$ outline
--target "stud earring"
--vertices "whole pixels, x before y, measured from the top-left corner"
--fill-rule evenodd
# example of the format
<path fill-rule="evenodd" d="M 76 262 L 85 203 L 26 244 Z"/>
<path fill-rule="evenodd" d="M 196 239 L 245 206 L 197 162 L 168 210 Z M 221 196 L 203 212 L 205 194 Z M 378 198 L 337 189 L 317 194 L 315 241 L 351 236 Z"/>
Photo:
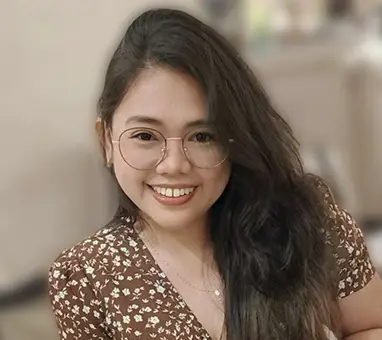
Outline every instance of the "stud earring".
<path fill-rule="evenodd" d="M 108 159 L 106 162 L 106 166 L 107 168 L 111 168 L 113 163 L 112 163 L 111 159 Z"/>

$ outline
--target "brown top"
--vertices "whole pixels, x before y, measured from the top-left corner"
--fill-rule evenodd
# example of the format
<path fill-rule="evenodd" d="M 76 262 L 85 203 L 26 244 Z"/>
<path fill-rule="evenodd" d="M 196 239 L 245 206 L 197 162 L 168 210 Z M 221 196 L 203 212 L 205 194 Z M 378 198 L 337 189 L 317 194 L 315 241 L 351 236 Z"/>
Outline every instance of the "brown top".
<path fill-rule="evenodd" d="M 52 266 L 49 278 L 51 299 L 61 339 L 73 340 L 98 339 L 180 339 L 211 340 L 210 336 L 192 312 L 156 262 L 138 235 L 131 226 L 130 219 L 119 219 L 115 225 L 104 228 L 91 237 L 62 253 Z M 371 279 L 375 272 L 370 260 L 361 231 L 347 212 L 336 205 L 328 187 L 317 179 L 317 185 L 324 196 L 330 211 L 328 219 L 332 226 L 333 233 L 328 234 L 327 241 L 336 249 L 335 256 L 339 268 L 338 297 L 343 298 L 364 287 Z"/>

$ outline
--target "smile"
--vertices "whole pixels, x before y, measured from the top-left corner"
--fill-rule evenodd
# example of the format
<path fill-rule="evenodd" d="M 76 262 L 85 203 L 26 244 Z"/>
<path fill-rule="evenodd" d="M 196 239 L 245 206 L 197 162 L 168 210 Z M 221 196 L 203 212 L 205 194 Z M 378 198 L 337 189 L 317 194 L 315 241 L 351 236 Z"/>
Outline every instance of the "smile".
<path fill-rule="evenodd" d="M 153 190 L 157 193 L 163 196 L 168 197 L 179 197 L 191 194 L 195 189 L 195 187 L 181 188 L 176 188 L 156 187 L 152 187 Z"/>
<path fill-rule="evenodd" d="M 197 187 L 181 187 L 173 188 L 175 187 L 155 186 L 149 186 L 153 194 L 153 197 L 160 203 L 164 205 L 171 206 L 181 206 L 185 204 L 191 200 L 195 194 Z"/>

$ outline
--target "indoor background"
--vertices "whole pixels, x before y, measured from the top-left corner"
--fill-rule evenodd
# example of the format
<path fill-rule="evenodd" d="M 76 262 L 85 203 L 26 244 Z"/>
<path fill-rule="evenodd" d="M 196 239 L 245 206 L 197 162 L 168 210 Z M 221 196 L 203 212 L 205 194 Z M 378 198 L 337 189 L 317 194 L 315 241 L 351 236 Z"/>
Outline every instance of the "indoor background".
<path fill-rule="evenodd" d="M 166 6 L 184 9 L 213 25 L 236 45 L 261 80 L 278 110 L 291 124 L 301 144 L 301 150 L 306 168 L 320 175 L 329 182 L 339 202 L 355 216 L 363 229 L 375 264 L 382 268 L 382 7 L 377 0 L 109 0 L 0 0 L 0 178 L 0 340 L 27 340 L 57 339 L 57 334 L 45 291 L 45 285 L 48 268 L 60 251 L 89 235 L 108 221 L 115 208 L 116 196 L 107 171 L 103 168 L 94 129 L 96 103 L 106 65 L 114 47 L 133 17 L 148 7 Z"/>

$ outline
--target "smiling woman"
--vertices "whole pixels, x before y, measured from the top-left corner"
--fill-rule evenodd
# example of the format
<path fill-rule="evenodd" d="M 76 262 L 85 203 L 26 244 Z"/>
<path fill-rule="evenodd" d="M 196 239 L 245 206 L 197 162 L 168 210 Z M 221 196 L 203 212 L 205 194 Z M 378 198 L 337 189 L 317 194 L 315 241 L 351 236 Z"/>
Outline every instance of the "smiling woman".
<path fill-rule="evenodd" d="M 163 66 L 161 67 L 149 67 L 141 72 L 126 96 L 114 114 L 112 125 L 105 131 L 110 138 L 105 139 L 106 158 L 112 161 L 117 180 L 126 195 L 143 214 L 157 225 L 169 229 L 190 228 L 201 231 L 205 228 L 205 213 L 223 192 L 229 177 L 229 164 L 224 162 L 228 154 L 227 142 L 218 140 L 218 136 L 208 122 L 204 96 L 198 84 L 193 78 L 173 69 Z M 168 197 L 167 193 L 172 194 L 174 188 L 179 190 L 192 188 L 187 196 L 179 198 Z M 159 193 L 152 188 L 161 188 Z M 138 114 L 145 111 L 145 115 Z M 119 148 L 112 148 L 117 144 Z"/>
<path fill-rule="evenodd" d="M 96 124 L 108 166 L 120 189 L 120 207 L 111 222 L 94 235 L 64 252 L 57 259 L 50 270 L 50 293 L 61 339 L 150 339 L 307 340 L 327 340 L 328 328 L 338 337 L 381 327 L 381 284 L 370 261 L 361 231 L 347 212 L 337 206 L 329 189 L 321 179 L 305 173 L 301 166 L 296 142 L 288 125 L 275 111 L 252 72 L 229 44 L 213 30 L 184 12 L 163 9 L 144 12 L 132 23 L 112 57 L 99 103 L 99 117 Z M 366 316 L 356 318 L 356 313 Z"/>

